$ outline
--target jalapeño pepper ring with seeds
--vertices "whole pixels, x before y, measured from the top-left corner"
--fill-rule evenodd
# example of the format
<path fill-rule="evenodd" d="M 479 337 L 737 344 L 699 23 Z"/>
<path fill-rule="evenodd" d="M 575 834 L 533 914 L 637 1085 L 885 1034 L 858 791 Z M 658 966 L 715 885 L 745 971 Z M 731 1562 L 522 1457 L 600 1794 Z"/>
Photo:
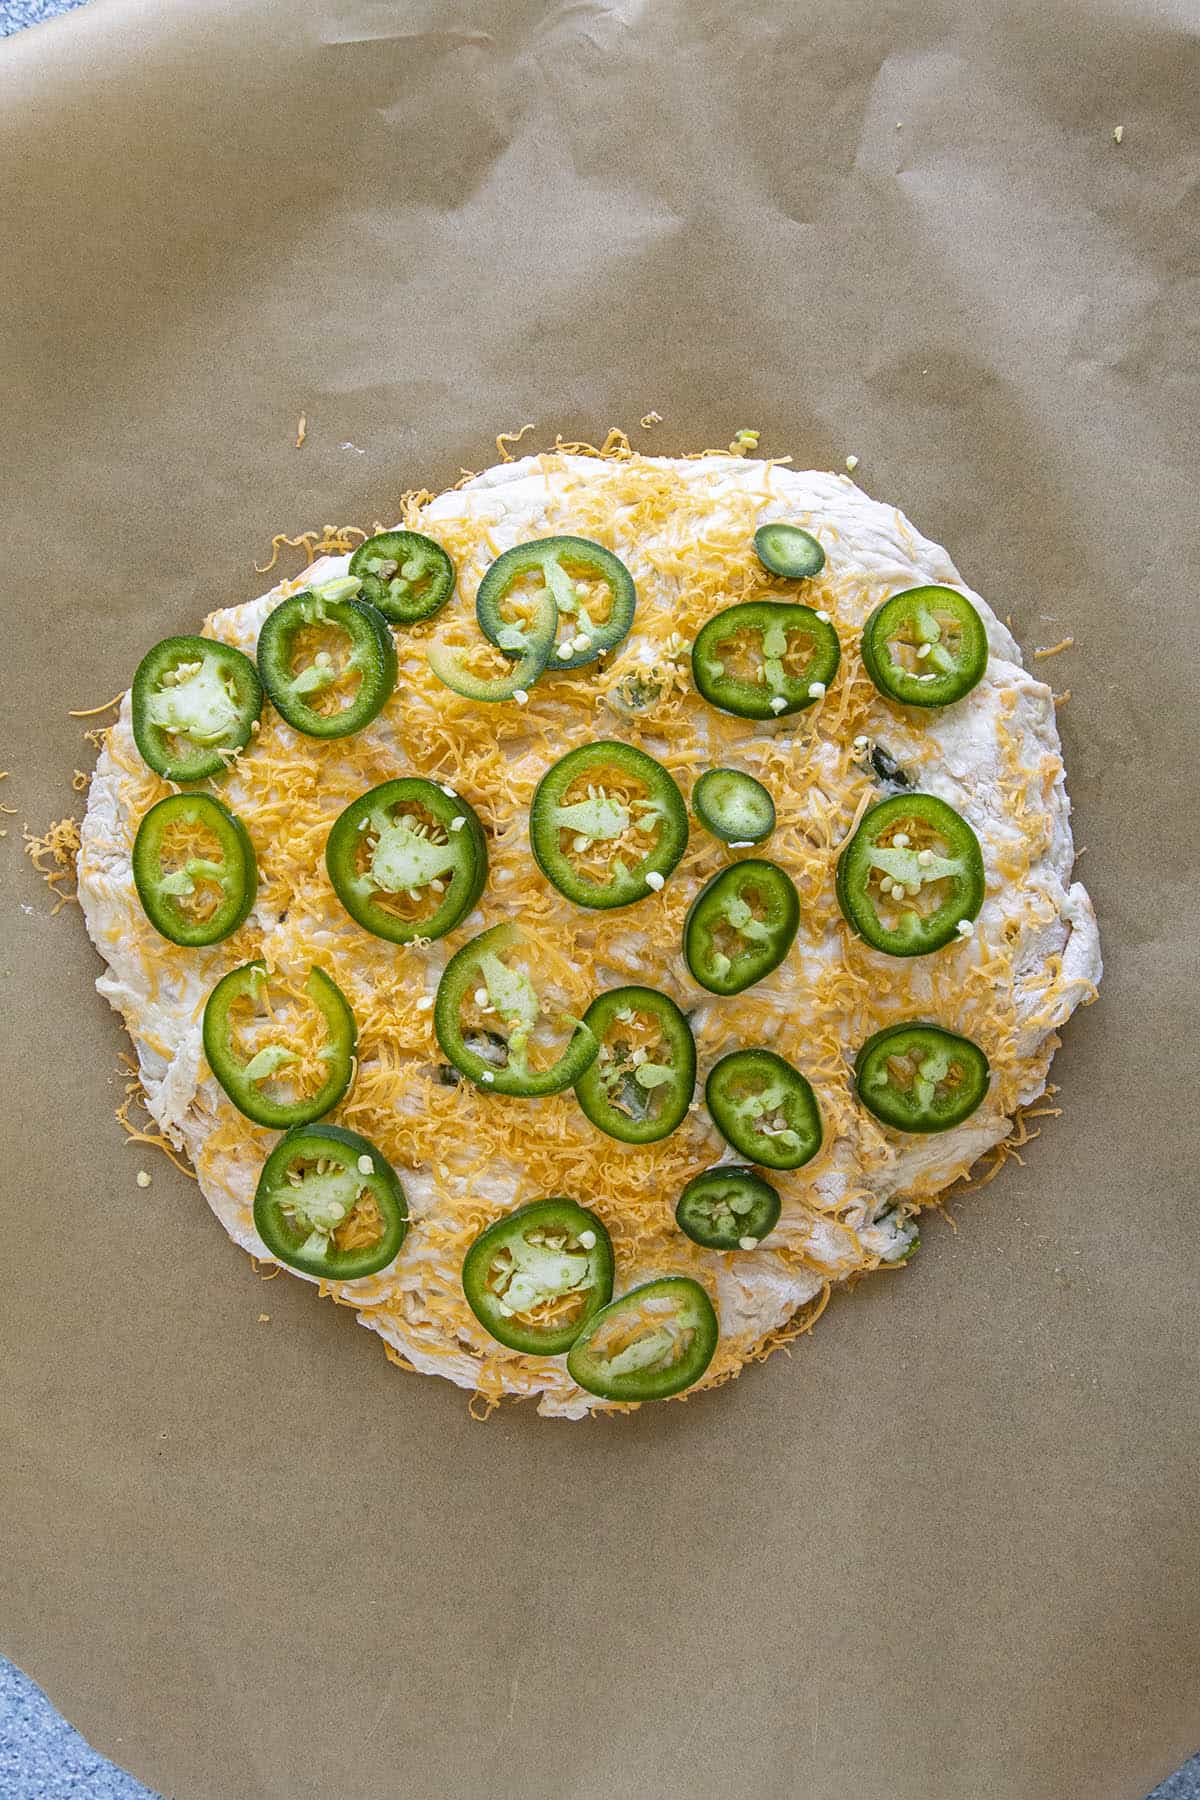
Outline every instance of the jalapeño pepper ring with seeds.
<path fill-rule="evenodd" d="M 473 908 L 485 888 L 488 866 L 486 837 L 477 813 L 459 795 L 423 778 L 403 777 L 375 787 L 352 802 L 336 819 L 325 846 L 325 863 L 335 895 L 356 923 L 375 935 L 399 944 L 421 939 L 432 941 L 453 929 Z"/>
<path fill-rule="evenodd" d="M 108 967 L 102 986 L 129 1023 L 149 1106 L 167 1140 L 193 1159 L 203 1194 L 235 1241 L 349 1307 L 404 1363 L 472 1390 L 477 1411 L 515 1395 L 560 1418 L 659 1400 L 722 1382 L 811 1322 L 834 1289 L 913 1256 L 919 1212 L 1007 1136 L 1020 1107 L 1044 1091 L 1057 1034 L 1100 976 L 1088 894 L 1072 877 L 1070 823 L 1052 700 L 986 602 L 964 587 L 947 554 L 845 478 L 734 456 L 643 458 L 615 438 L 607 456 L 556 452 L 501 465 L 435 498 L 411 496 L 393 531 L 338 544 L 258 599 L 220 607 L 204 624 L 206 650 L 169 662 L 156 713 L 211 761 L 200 788 L 171 792 L 181 772 L 146 735 L 145 682 L 106 737 L 83 822 L 78 885 L 89 930 Z M 958 593 L 982 623 L 988 653 L 975 683 L 950 704 L 919 705 L 880 690 L 865 661 L 864 628 L 886 604 L 923 588 Z M 329 626 L 335 603 L 363 609 L 395 682 L 345 736 L 309 736 L 232 677 L 316 594 L 325 596 L 288 665 L 325 709 L 350 641 Z M 922 677 L 961 647 L 946 605 L 887 625 L 901 664 Z M 291 1105 L 329 1110 L 276 1139 Z M 247 966 L 262 965 L 266 984 L 238 997 Z"/>

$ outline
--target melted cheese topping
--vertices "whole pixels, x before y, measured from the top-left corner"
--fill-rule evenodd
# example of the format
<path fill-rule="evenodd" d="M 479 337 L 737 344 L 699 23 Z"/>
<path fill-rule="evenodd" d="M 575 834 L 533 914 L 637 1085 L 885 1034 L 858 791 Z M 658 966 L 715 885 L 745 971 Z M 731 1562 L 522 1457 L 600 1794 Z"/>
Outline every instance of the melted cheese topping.
<path fill-rule="evenodd" d="M 148 925 L 134 894 L 129 855 L 140 816 L 170 788 L 143 765 L 132 740 L 127 696 L 99 760 L 84 828 L 78 880 L 90 932 L 110 968 L 97 984 L 127 1019 L 153 1117 L 193 1158 L 203 1190 L 233 1238 L 267 1262 L 250 1214 L 257 1173 L 274 1138 L 234 1110 L 203 1065 L 199 1026 L 206 995 L 222 972 L 256 956 L 296 983 L 315 961 L 338 981 L 360 1024 L 358 1077 L 335 1117 L 378 1143 L 405 1182 L 414 1223 L 396 1263 L 374 1278 L 324 1289 L 359 1312 L 404 1366 L 444 1375 L 491 1401 L 503 1394 L 539 1396 L 541 1411 L 575 1416 L 605 1406 L 573 1385 L 562 1360 L 523 1356 L 493 1343 L 465 1304 L 458 1271 L 472 1238 L 510 1208 L 549 1194 L 569 1194 L 602 1214 L 614 1241 L 618 1293 L 655 1274 L 690 1273 L 710 1291 L 721 1320 L 721 1342 L 702 1387 L 722 1381 L 811 1321 L 831 1287 L 901 1252 L 904 1222 L 1009 1135 L 1015 1111 L 1043 1091 L 1059 1025 L 1093 992 L 1101 970 L 1091 903 L 1077 883 L 1051 691 L 1024 673 L 1015 641 L 937 548 L 842 477 L 723 456 L 672 460 L 634 456 L 618 438 L 609 457 L 559 452 L 505 463 L 441 496 L 407 495 L 401 522 L 441 541 L 458 568 L 457 595 L 439 618 L 397 635 L 401 675 L 383 714 L 358 736 L 325 744 L 296 734 L 270 709 L 220 791 L 249 829 L 260 865 L 258 901 L 247 923 L 223 944 L 190 953 L 167 945 Z M 826 1126 L 822 1152 L 801 1171 L 775 1176 L 784 1210 L 768 1246 L 749 1253 L 704 1251 L 674 1227 L 674 1203 L 688 1178 L 731 1155 L 698 1100 L 681 1129 L 658 1145 L 624 1146 L 592 1128 L 570 1094 L 529 1102 L 442 1083 L 430 1003 L 451 951 L 486 926 L 515 915 L 537 937 L 556 987 L 575 1015 L 602 989 L 630 982 L 662 988 L 692 1015 L 701 1079 L 726 1050 L 768 1042 L 813 1082 Z M 698 826 L 665 889 L 628 909 L 600 914 L 575 908 L 543 878 L 529 851 L 527 811 L 540 775 L 566 751 L 604 736 L 625 739 L 666 764 L 686 796 L 703 770 L 728 763 L 750 771 L 773 793 L 779 822 L 763 853 L 791 873 L 803 913 L 795 947 L 780 969 L 744 994 L 718 1000 L 693 984 L 680 951 L 684 916 L 699 887 L 729 858 Z M 559 532 L 596 539 L 627 562 L 639 587 L 634 630 L 603 667 L 545 675 L 522 706 L 472 704 L 439 684 L 425 661 L 429 638 L 470 636 L 475 589 L 489 562 L 512 544 Z M 856 739 L 865 736 L 971 821 L 984 848 L 988 893 L 973 939 L 926 958 L 896 962 L 851 936 L 835 903 L 836 853 L 880 789 Z M 489 835 L 490 877 L 479 906 L 447 940 L 398 948 L 361 932 L 339 906 L 324 872 L 324 841 L 337 814 L 364 789 L 405 772 L 450 784 L 474 805 Z M 717 609 L 746 599 L 795 597 L 797 586 L 769 575 L 752 550 L 755 527 L 775 518 L 800 524 L 823 542 L 827 567 L 799 596 L 831 615 L 844 661 L 828 695 L 806 712 L 762 725 L 720 714 L 693 694 L 688 653 L 697 630 Z M 864 672 L 856 645 L 864 618 L 887 595 L 918 582 L 943 582 L 968 592 L 987 626 L 991 656 L 986 680 L 962 703 L 926 717 L 885 704 Z M 926 1016 L 978 1040 L 995 1071 L 988 1100 L 963 1126 L 932 1139 L 907 1139 L 882 1127 L 854 1100 L 850 1072 L 857 1047 L 885 1023 Z M 252 654 L 263 619 L 287 592 L 345 572 L 346 554 L 327 557 L 257 601 L 212 614 L 205 631 Z M 652 707 L 630 714 L 621 702 L 635 682 L 656 692 Z M 348 550 L 351 539 L 328 528 L 314 548 Z"/>

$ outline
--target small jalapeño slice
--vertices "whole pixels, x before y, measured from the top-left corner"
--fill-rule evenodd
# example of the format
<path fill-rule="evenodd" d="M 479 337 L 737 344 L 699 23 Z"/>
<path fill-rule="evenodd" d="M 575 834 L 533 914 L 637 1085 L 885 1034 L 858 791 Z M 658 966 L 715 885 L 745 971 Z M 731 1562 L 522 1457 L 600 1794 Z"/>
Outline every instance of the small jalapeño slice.
<path fill-rule="evenodd" d="M 875 949 L 900 958 L 928 954 L 960 938 L 959 924 L 971 924 L 981 909 L 986 888 L 980 843 L 968 822 L 942 799 L 915 792 L 896 795 L 868 809 L 837 863 L 836 891 L 840 907 L 851 928 Z"/>
<path fill-rule="evenodd" d="M 778 1191 L 750 1168 L 722 1164 L 695 1177 L 685 1185 L 676 1207 L 676 1220 L 681 1230 L 697 1244 L 720 1250 L 753 1250 L 772 1229 L 780 1217 L 781 1205 Z"/>
<path fill-rule="evenodd" d="M 271 992 L 273 982 L 263 962 L 253 962 L 229 971 L 214 987 L 205 1006 L 202 1029 L 205 1056 L 214 1077 L 241 1112 L 256 1123 L 278 1130 L 312 1122 L 331 1110 L 346 1093 L 352 1075 L 357 1034 L 353 1012 L 337 984 L 319 966 L 310 968 L 304 990 L 308 1003 L 322 1015 L 325 1041 L 314 1053 L 306 1053 L 302 1039 L 289 1033 L 285 1012 L 289 999 L 294 1005 L 298 996 Z"/>
<path fill-rule="evenodd" d="M 196 636 L 178 636 L 163 640 L 144 655 L 134 675 L 131 693 L 131 719 L 135 742 L 146 764 L 165 779 L 183 783 L 214 777 L 226 770 L 232 757 L 247 744 L 262 708 L 262 687 L 254 663 L 238 649 L 218 641 Z"/>
<path fill-rule="evenodd" d="M 378 715 L 393 692 L 397 670 L 396 648 L 386 620 L 373 606 L 356 597 L 359 581 L 346 577 L 287 597 L 268 615 L 260 631 L 257 649 L 258 670 L 273 705 L 290 726 L 305 735 L 321 739 L 341 738 L 362 729 Z"/>
<path fill-rule="evenodd" d="M 427 535 L 410 530 L 401 529 L 374 535 L 359 546 L 351 558 L 348 573 L 360 581 L 363 598 L 375 607 L 390 623 L 412 624 L 433 616 L 448 601 L 455 584 L 455 567 L 443 547 Z"/>
<path fill-rule="evenodd" d="M 984 624 L 970 600 L 956 590 L 936 584 L 909 589 L 888 598 L 871 613 L 862 632 L 861 651 L 863 662 L 876 688 L 887 698 L 907 705 L 941 708 L 963 698 L 981 679 L 987 667 L 988 645 Z"/>
<path fill-rule="evenodd" d="M 832 623 L 807 606 L 771 601 L 742 602 L 718 613 L 701 628 L 692 647 L 692 670 L 697 689 L 712 706 L 741 717 L 765 720 L 804 710 L 823 697 L 840 664 L 840 643 Z"/>
<path fill-rule="evenodd" d="M 990 1069 L 986 1054 L 972 1040 L 927 1022 L 913 1021 L 888 1027 L 874 1034 L 861 1048 L 855 1062 L 855 1088 L 864 1106 L 883 1123 L 905 1133 L 936 1133 L 959 1125 L 979 1107 L 989 1089 Z"/>
<path fill-rule="evenodd" d="M 396 943 L 438 938 L 454 928 L 472 910 L 484 889 L 488 868 L 487 846 L 482 824 L 468 801 L 421 777 L 402 777 L 379 785 L 354 800 L 336 819 L 327 839 L 325 862 L 334 891 L 350 916 L 368 932 Z"/>
<path fill-rule="evenodd" d="M 757 528 L 754 539 L 755 549 L 761 563 L 772 573 L 791 579 L 805 579 L 816 575 L 825 566 L 825 553 L 817 539 L 805 529 L 783 522 L 772 522 Z"/>
<path fill-rule="evenodd" d="M 529 814 L 531 849 L 545 876 L 572 902 L 587 907 L 601 909 L 630 905 L 661 889 L 686 849 L 688 830 L 687 810 L 677 785 L 666 769 L 643 751 L 618 741 L 604 740 L 568 752 L 545 773 L 535 792 Z"/>
<path fill-rule="evenodd" d="M 786 1170 L 800 1168 L 817 1154 L 822 1142 L 822 1122 L 816 1099 L 806 1078 L 781 1057 L 767 1049 L 757 1048 L 728 1053 L 712 1067 L 706 1085 L 706 1104 L 717 1128 L 738 1153 L 760 1166 Z"/>
<path fill-rule="evenodd" d="M 594 1316 L 611 1299 L 614 1261 L 609 1234 L 598 1215 L 567 1198 L 552 1198 L 525 1205 L 488 1226 L 472 1243 L 462 1265 L 462 1285 L 467 1302 L 483 1327 L 503 1346 L 526 1354 L 552 1356 L 566 1352 Z"/>
<path fill-rule="evenodd" d="M 689 969 L 697 984 L 721 996 L 735 995 L 768 975 L 784 960 L 796 936 L 800 918 L 799 894 L 784 869 L 766 859 L 748 858 L 724 868 L 711 878 L 693 902 L 684 925 L 683 949 Z"/>
<path fill-rule="evenodd" d="M 715 1352 L 719 1336 L 717 1316 L 705 1288 L 689 1277 L 655 1278 L 616 1299 L 598 1313 L 573 1344 L 567 1358 L 568 1374 L 584 1389 L 600 1397 L 625 1403 L 664 1399 L 694 1385 L 705 1372 Z"/>
<path fill-rule="evenodd" d="M 408 1217 L 405 1195 L 396 1173 L 375 1145 L 358 1133 L 328 1124 L 307 1124 L 291 1129 L 272 1150 L 261 1171 L 253 1205 L 254 1227 L 268 1250 L 281 1262 L 313 1277 L 348 1282 L 375 1273 L 394 1260 L 407 1233 Z"/>
<path fill-rule="evenodd" d="M 132 851 L 132 871 L 138 897 L 151 924 L 167 940 L 185 947 L 208 946 L 226 938 L 243 923 L 253 906 L 257 890 L 257 865 L 252 845 L 242 821 L 212 796 L 198 793 L 169 795 L 150 808 L 140 823 Z"/>
<path fill-rule="evenodd" d="M 705 772 L 692 790 L 692 808 L 697 818 L 706 829 L 720 840 L 735 847 L 748 847 L 766 841 L 774 831 L 776 819 L 774 803 L 768 790 L 753 777 L 743 771 L 729 768 L 719 768 Z"/>
<path fill-rule="evenodd" d="M 519 1097 L 536 1097 L 556 1093 L 574 1085 L 597 1054 L 598 1046 L 592 1030 L 559 1007 L 549 1008 L 529 972 L 540 965 L 537 941 L 526 938 L 517 925 L 510 922 L 490 928 L 468 942 L 451 958 L 442 975 L 435 1000 L 434 1023 L 437 1040 L 449 1062 L 483 1091 Z M 545 1042 L 557 1031 L 557 1041 Z"/>
<path fill-rule="evenodd" d="M 595 1059 L 574 1086 L 577 1100 L 588 1119 L 605 1134 L 625 1143 L 644 1144 L 664 1139 L 686 1118 L 695 1087 L 696 1059 L 694 1039 L 686 1017 L 668 995 L 646 987 L 628 986 L 606 991 L 590 1004 L 582 1021 L 592 1031 L 600 1048 Z"/>
<path fill-rule="evenodd" d="M 479 625 L 490 641 L 509 655 L 519 656 L 524 652 L 528 627 L 515 608 L 525 583 L 533 583 L 531 598 L 540 590 L 553 596 L 558 619 L 558 640 L 549 658 L 549 667 L 567 670 L 581 667 L 614 648 L 630 631 L 636 606 L 636 588 L 630 571 L 611 551 L 585 538 L 561 535 L 522 544 L 503 552 L 487 569 L 477 591 L 476 610 Z"/>

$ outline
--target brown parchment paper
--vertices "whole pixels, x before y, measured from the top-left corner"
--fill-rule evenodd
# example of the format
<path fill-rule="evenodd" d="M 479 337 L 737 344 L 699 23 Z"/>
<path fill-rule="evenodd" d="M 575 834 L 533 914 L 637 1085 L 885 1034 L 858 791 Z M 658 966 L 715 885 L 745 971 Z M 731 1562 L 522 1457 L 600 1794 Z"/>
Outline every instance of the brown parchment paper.
<path fill-rule="evenodd" d="M 821 0 L 610 0 L 103 0 L 0 51 L 4 765 L 3 930 L 2 1642 L 100 1747 L 179 1800 L 761 1796 L 770 1800 L 1134 1800 L 1200 1742 L 1196 1091 L 1196 634 L 1200 17 L 1192 0 Z M 63 812 L 87 750 L 65 710 L 116 694 L 149 643 L 263 587 L 251 566 L 276 530 L 392 517 L 399 490 L 493 461 L 492 434 L 532 419 L 539 443 L 627 425 L 644 449 L 691 450 L 758 426 L 764 451 L 821 466 L 860 456 L 859 478 L 944 542 L 1031 649 L 1073 634 L 1077 647 L 1042 667 L 1073 694 L 1060 722 L 1109 967 L 1101 1003 L 1073 1020 L 1055 1069 L 1065 1112 L 949 1229 L 932 1222 L 912 1271 L 837 1299 L 811 1340 L 696 1403 L 567 1427 L 512 1409 L 478 1427 L 449 1385 L 401 1376 L 353 1321 L 286 1278 L 264 1286 L 185 1179 L 114 1126 L 121 1037 L 76 913 L 54 918 L 20 855 L 19 827 Z"/>

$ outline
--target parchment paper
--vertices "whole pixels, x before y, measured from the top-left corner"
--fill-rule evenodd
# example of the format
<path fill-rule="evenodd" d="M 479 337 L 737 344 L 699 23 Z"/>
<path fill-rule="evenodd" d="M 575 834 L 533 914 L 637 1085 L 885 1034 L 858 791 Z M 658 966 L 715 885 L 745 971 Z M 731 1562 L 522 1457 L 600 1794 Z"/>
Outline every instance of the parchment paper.
<path fill-rule="evenodd" d="M 1196 684 L 1199 17 L 1193 0 L 920 0 L 710 1 L 104 0 L 1 51 L 0 174 L 5 743 L 4 944 L 3 1644 L 100 1747 L 179 1800 L 761 1796 L 769 1800 L 1134 1800 L 1200 1741 L 1196 1095 Z M 1073 1021 L 1055 1069 L 1065 1113 L 949 1229 L 931 1223 L 914 1269 L 837 1300 L 809 1342 L 700 1401 L 578 1427 L 511 1410 L 478 1427 L 450 1386 L 392 1371 L 367 1333 L 286 1278 L 264 1287 L 182 1175 L 123 1141 L 112 1119 L 122 1038 L 76 914 L 54 918 L 20 855 L 19 827 L 63 812 L 87 750 L 66 710 L 116 694 L 149 643 L 263 587 L 251 565 L 276 530 L 391 518 L 399 491 L 493 461 L 492 434 L 532 419 L 539 443 L 627 424 L 645 449 L 691 450 L 758 426 L 764 451 L 824 467 L 858 454 L 860 479 L 944 542 L 1029 648 L 1076 636 L 1053 664 L 1078 823 L 1109 962 L 1102 1002 Z"/>

